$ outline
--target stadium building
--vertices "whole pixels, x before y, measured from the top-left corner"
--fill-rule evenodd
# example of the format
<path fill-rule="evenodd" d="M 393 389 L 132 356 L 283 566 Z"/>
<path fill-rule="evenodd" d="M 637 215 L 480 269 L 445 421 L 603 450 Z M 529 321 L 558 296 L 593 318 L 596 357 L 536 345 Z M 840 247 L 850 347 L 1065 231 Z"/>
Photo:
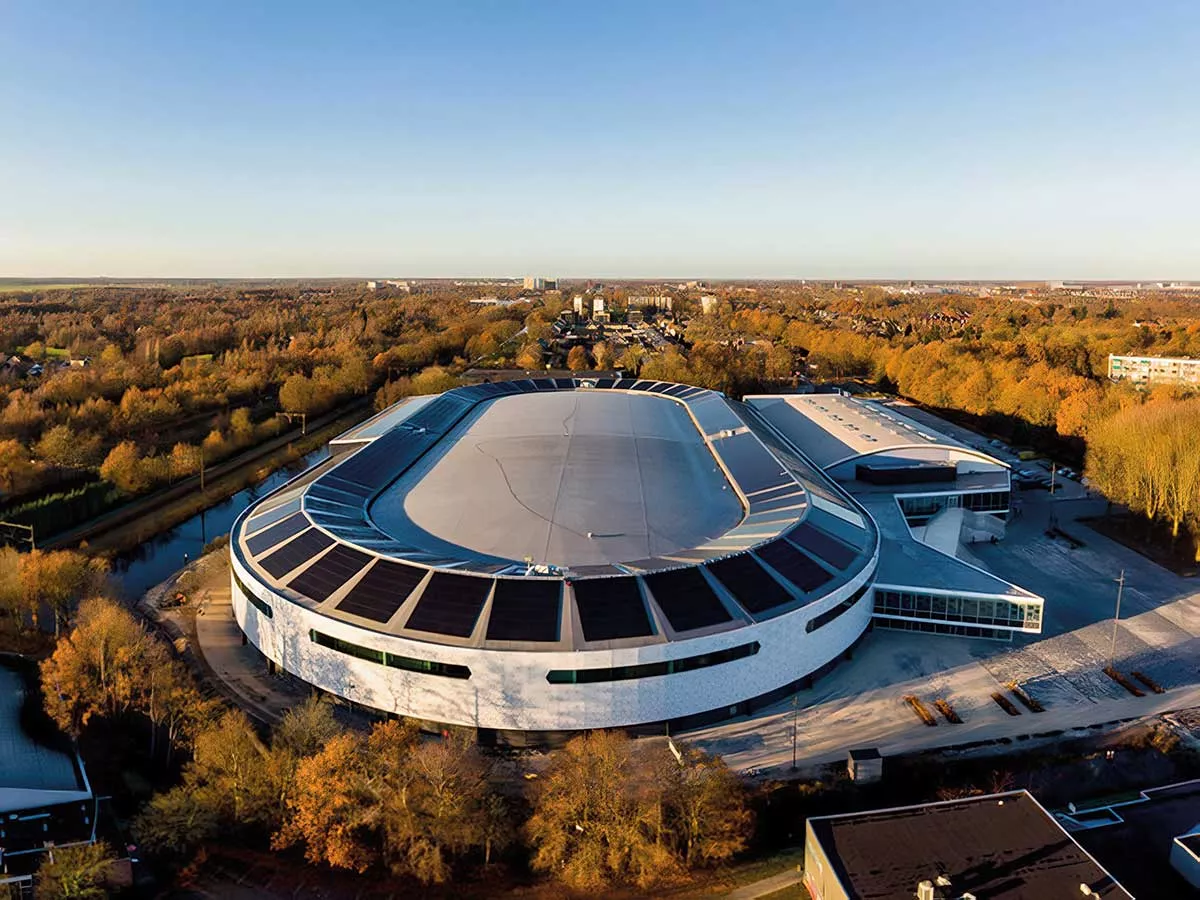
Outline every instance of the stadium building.
<path fill-rule="evenodd" d="M 483 742 L 544 743 L 581 729 L 677 730 L 747 713 L 808 686 L 851 652 L 873 623 L 995 638 L 1040 630 L 1041 600 L 957 558 L 950 543 L 1002 534 L 1009 487 L 1007 466 L 928 429 L 910 434 L 900 412 L 834 395 L 752 397 L 741 403 L 701 388 L 633 379 L 546 378 L 482 384 L 402 401 L 330 443 L 330 457 L 247 510 L 234 525 L 231 542 L 234 614 L 246 637 L 276 666 L 323 690 L 388 713 L 475 729 Z"/>

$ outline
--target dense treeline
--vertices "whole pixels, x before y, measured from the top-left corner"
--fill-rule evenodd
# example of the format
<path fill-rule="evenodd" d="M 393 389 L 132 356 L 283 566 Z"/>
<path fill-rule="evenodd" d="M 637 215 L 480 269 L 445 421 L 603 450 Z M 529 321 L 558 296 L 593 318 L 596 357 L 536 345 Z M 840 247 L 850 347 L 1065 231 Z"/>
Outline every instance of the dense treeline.
<path fill-rule="evenodd" d="M 1088 431 L 1088 478 L 1110 499 L 1146 516 L 1148 520 L 1166 522 L 1173 542 L 1185 526 L 1197 540 L 1196 559 L 1200 561 L 1200 455 L 1197 451 L 1197 442 L 1200 437 L 1200 397 L 1182 400 L 1160 400 L 1125 409 L 1094 424 Z"/>
<path fill-rule="evenodd" d="M 1200 432 L 1200 401 L 1190 399 L 1180 386 L 1160 386 L 1148 391 L 1106 379 L 1110 352 L 1200 357 L 1200 302 L 1184 299 L 1152 299 L 1124 302 L 1046 298 L 1040 301 L 962 297 L 901 299 L 872 290 L 851 295 L 778 289 L 728 299 L 714 315 L 693 317 L 686 332 L 694 347 L 686 360 L 665 353 L 650 370 L 658 377 L 684 376 L 695 382 L 728 390 L 737 382 L 737 365 L 710 369 L 711 347 L 755 346 L 787 349 L 803 360 L 801 372 L 813 379 L 863 379 L 932 407 L 970 414 L 1009 438 L 1085 459 L 1088 477 L 1108 498 L 1169 527 L 1173 541 L 1186 529 L 1192 537 L 1200 560 L 1200 470 L 1189 445 Z"/>
<path fill-rule="evenodd" d="M 66 493 L 100 477 L 128 497 L 168 484 L 278 434 L 286 424 L 275 415 L 281 411 L 317 415 L 384 384 L 392 395 L 405 390 L 404 380 L 431 365 L 464 366 L 469 354 L 518 332 L 530 307 L 479 309 L 451 289 L 430 296 L 378 297 L 351 285 L 307 289 L 297 284 L 249 294 L 235 286 L 210 288 L 82 289 L 0 298 L 0 511 L 54 492 Z"/>

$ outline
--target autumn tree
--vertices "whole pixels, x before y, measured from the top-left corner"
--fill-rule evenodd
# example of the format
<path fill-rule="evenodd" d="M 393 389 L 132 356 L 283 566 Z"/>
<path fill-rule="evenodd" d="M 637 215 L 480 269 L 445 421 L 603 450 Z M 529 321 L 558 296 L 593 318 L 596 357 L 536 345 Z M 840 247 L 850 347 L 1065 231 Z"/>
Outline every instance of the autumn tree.
<path fill-rule="evenodd" d="M 312 380 L 303 374 L 294 374 L 283 383 L 279 391 L 279 400 L 282 407 L 288 412 L 310 414 L 315 411 L 317 394 Z"/>
<path fill-rule="evenodd" d="M 277 848 L 301 844 L 307 861 L 362 872 L 378 859 L 378 850 L 373 831 L 378 811 L 367 789 L 373 774 L 368 770 L 361 735 L 346 733 L 331 739 L 320 753 L 304 760 L 296 772 L 297 790 L 289 802 L 288 814 L 283 826 L 272 841 Z M 412 743 L 406 735 L 405 743 Z"/>
<path fill-rule="evenodd" d="M 583 345 L 576 345 L 570 349 L 567 355 L 567 367 L 574 372 L 583 371 L 589 369 L 589 360 L 587 350 Z"/>
<path fill-rule="evenodd" d="M 1086 470 L 1089 479 L 1112 500 L 1126 505 L 1150 520 L 1161 519 L 1170 526 L 1172 538 L 1177 537 L 1183 523 L 1192 523 L 1200 538 L 1200 455 L 1196 451 L 1197 436 L 1200 432 L 1200 399 L 1161 401 L 1124 409 L 1089 428 Z"/>
<path fill-rule="evenodd" d="M 637 763 L 632 742 L 617 732 L 594 732 L 573 739 L 557 753 L 540 779 L 533 800 L 533 813 L 525 828 L 534 850 L 532 865 L 536 871 L 551 872 L 577 890 L 599 891 L 614 883 L 630 881 L 644 889 L 675 874 L 680 867 L 662 837 L 662 795 L 644 782 L 648 771 Z"/>
<path fill-rule="evenodd" d="M 127 494 L 138 494 L 145 490 L 150 484 L 138 445 L 131 441 L 123 441 L 115 446 L 109 453 L 100 467 L 101 476 Z"/>
<path fill-rule="evenodd" d="M 592 348 L 592 352 L 595 362 L 596 369 L 601 370 L 606 370 L 612 367 L 614 356 L 612 345 L 606 341 L 599 341 L 594 344 Z"/>
<path fill-rule="evenodd" d="M 45 854 L 35 876 L 35 897 L 50 900 L 101 900 L 109 895 L 105 887 L 106 880 L 116 859 L 108 845 L 102 842 L 54 848 Z"/>
<path fill-rule="evenodd" d="M 0 440 L 0 490 L 10 493 L 16 490 L 18 486 L 31 476 L 35 469 L 28 451 L 23 444 L 14 439 Z"/>
<path fill-rule="evenodd" d="M 544 353 L 540 344 L 535 341 L 530 341 L 523 345 L 516 357 L 516 364 L 519 368 L 527 370 L 534 370 L 542 368 L 543 364 Z"/>
<path fill-rule="evenodd" d="M 318 753 L 343 730 L 334 717 L 332 704 L 314 694 L 303 703 L 288 710 L 272 733 L 272 749 L 289 753 L 298 758 L 308 757 Z"/>
<path fill-rule="evenodd" d="M 61 729 L 77 737 L 95 717 L 115 719 L 133 711 L 147 716 L 151 723 L 150 741 L 153 749 L 157 728 L 163 728 L 173 741 L 193 732 L 207 717 L 210 706 L 204 702 L 182 669 L 182 664 L 170 656 L 163 643 L 152 637 L 123 607 L 108 599 L 90 598 L 80 603 L 71 631 L 58 641 L 54 653 L 40 664 L 45 710 Z"/>
<path fill-rule="evenodd" d="M 39 458 L 61 468 L 84 468 L 95 463 L 101 451 L 102 441 L 99 435 L 78 433 L 68 425 L 57 425 L 45 432 L 36 445 L 35 450 Z"/>
<path fill-rule="evenodd" d="M 682 751 L 683 759 L 680 764 L 669 769 L 671 777 L 665 791 L 669 833 L 683 863 L 687 867 L 726 860 L 745 848 L 751 822 L 751 814 L 746 805 L 744 785 L 720 757 L 685 747 Z"/>
<path fill-rule="evenodd" d="M 462 738 L 449 738 L 437 743 L 418 743 L 415 725 L 390 722 L 377 724 L 367 736 L 345 733 L 331 738 L 320 752 L 302 760 L 297 768 L 294 793 L 289 800 L 288 815 L 274 842 L 279 847 L 302 844 L 308 860 L 363 872 L 377 861 L 386 864 L 394 873 L 411 875 L 428 884 L 448 880 L 455 860 L 480 851 L 486 860 L 493 849 L 507 841 L 507 812 L 488 784 L 488 765 L 473 744 Z"/>
<path fill-rule="evenodd" d="M 56 635 L 74 603 L 83 596 L 98 593 L 102 590 L 108 569 L 107 561 L 99 558 L 90 558 L 76 551 L 43 551 L 35 549 L 18 557 L 22 605 L 36 620 L 42 607 L 48 607 L 54 615 Z"/>

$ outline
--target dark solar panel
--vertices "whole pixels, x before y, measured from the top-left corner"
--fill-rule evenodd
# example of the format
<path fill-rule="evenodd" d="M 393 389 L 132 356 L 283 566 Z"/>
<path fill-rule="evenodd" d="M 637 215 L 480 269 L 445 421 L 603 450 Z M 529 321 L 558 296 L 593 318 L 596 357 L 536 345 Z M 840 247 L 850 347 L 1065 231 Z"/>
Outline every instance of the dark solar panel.
<path fill-rule="evenodd" d="M 346 482 L 367 488 L 369 493 L 379 489 L 410 466 L 437 441 L 439 433 L 431 429 L 422 434 L 405 428 L 399 428 L 384 435 L 350 458 L 335 470 L 337 477 Z"/>
<path fill-rule="evenodd" d="M 534 393 L 537 389 L 532 379 L 521 379 L 509 383 L 515 387 L 519 393 Z"/>
<path fill-rule="evenodd" d="M 547 378 L 531 379 L 536 390 L 541 391 L 552 391 L 557 389 L 553 379 Z"/>
<path fill-rule="evenodd" d="M 289 583 L 289 588 L 318 601 L 324 601 L 341 587 L 369 563 L 372 557 L 353 548 L 343 545 L 338 545 Z"/>
<path fill-rule="evenodd" d="M 806 521 L 795 527 L 787 536 L 793 541 L 819 558 L 840 570 L 845 570 L 853 561 L 857 555 L 856 550 Z"/>
<path fill-rule="evenodd" d="M 575 388 L 575 380 L 572 378 L 555 378 L 553 380 L 556 388 L 567 390 Z"/>
<path fill-rule="evenodd" d="M 573 582 L 576 606 L 578 610 L 585 640 L 598 641 L 645 636 L 653 634 L 652 626 L 635 577 L 627 577 L 587 579 Z"/>
<path fill-rule="evenodd" d="M 478 398 L 462 394 L 453 389 L 425 405 L 402 423 L 403 427 L 414 430 L 421 429 L 443 433 L 447 430 L 478 402 Z"/>
<path fill-rule="evenodd" d="M 661 392 L 671 396 L 678 397 L 691 391 L 693 389 L 689 386 L 676 384 L 665 389 Z"/>
<path fill-rule="evenodd" d="M 704 577 L 699 568 L 691 567 L 660 572 L 643 576 L 655 599 L 675 631 L 681 632 L 731 621 L 731 616 Z"/>
<path fill-rule="evenodd" d="M 756 550 L 756 555 L 781 575 L 805 592 L 811 592 L 832 580 L 833 576 L 814 561 L 802 553 L 786 540 L 780 539 Z"/>
<path fill-rule="evenodd" d="M 561 613 L 561 594 L 562 584 L 559 580 L 498 579 L 489 617 L 486 636 L 488 640 L 553 642 L 559 640 Z"/>
<path fill-rule="evenodd" d="M 493 383 L 499 392 L 499 395 L 511 395 L 521 393 L 522 389 L 517 386 L 516 383 L 509 381 L 502 381 Z"/>
<path fill-rule="evenodd" d="M 258 565 L 275 578 L 279 578 L 308 561 L 334 543 L 333 539 L 320 530 L 312 528 L 258 561 Z"/>
<path fill-rule="evenodd" d="M 600 389 L 608 389 L 614 387 L 617 380 L 613 378 L 598 378 L 595 383 L 595 388 Z"/>
<path fill-rule="evenodd" d="M 472 396 L 484 399 L 498 396 L 503 393 L 505 393 L 503 389 L 497 385 L 490 383 L 482 383 L 472 387 L 473 392 Z"/>
<path fill-rule="evenodd" d="M 715 449 L 744 493 L 748 494 L 793 482 L 789 476 L 781 474 L 782 466 L 752 433 L 742 433 L 715 441 Z"/>
<path fill-rule="evenodd" d="M 640 391 L 651 391 L 657 382 L 642 380 L 638 380 L 629 390 Z"/>
<path fill-rule="evenodd" d="M 708 564 L 707 568 L 736 599 L 751 613 L 758 613 L 786 603 L 794 599 L 750 554 L 741 554 Z"/>
<path fill-rule="evenodd" d="M 246 547 L 252 556 L 256 556 L 273 546 L 299 533 L 308 527 L 311 523 L 303 513 L 295 513 L 287 518 L 246 540 Z"/>
<path fill-rule="evenodd" d="M 637 379 L 629 378 L 624 378 L 617 380 L 613 387 L 614 389 L 623 390 L 627 390 L 632 389 L 637 382 Z"/>
<path fill-rule="evenodd" d="M 362 617 L 378 622 L 387 622 L 420 582 L 428 570 L 398 562 L 379 560 L 337 606 L 337 611 Z"/>
<path fill-rule="evenodd" d="M 436 572 L 424 590 L 406 624 L 406 628 L 426 632 L 468 638 L 473 631 L 493 583 L 490 578 L 443 572 Z"/>

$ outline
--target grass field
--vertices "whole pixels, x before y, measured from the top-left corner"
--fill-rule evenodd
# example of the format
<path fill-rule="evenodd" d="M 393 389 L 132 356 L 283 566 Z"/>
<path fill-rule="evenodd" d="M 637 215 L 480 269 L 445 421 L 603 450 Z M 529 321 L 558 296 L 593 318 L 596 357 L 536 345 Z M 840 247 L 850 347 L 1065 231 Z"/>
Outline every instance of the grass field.
<path fill-rule="evenodd" d="M 0 280 L 0 294 L 7 293 L 20 293 L 34 291 L 41 291 L 71 289 L 92 286 L 85 282 L 77 282 L 73 283 L 65 282 L 52 282 L 48 283 L 34 282 L 11 282 Z"/>

